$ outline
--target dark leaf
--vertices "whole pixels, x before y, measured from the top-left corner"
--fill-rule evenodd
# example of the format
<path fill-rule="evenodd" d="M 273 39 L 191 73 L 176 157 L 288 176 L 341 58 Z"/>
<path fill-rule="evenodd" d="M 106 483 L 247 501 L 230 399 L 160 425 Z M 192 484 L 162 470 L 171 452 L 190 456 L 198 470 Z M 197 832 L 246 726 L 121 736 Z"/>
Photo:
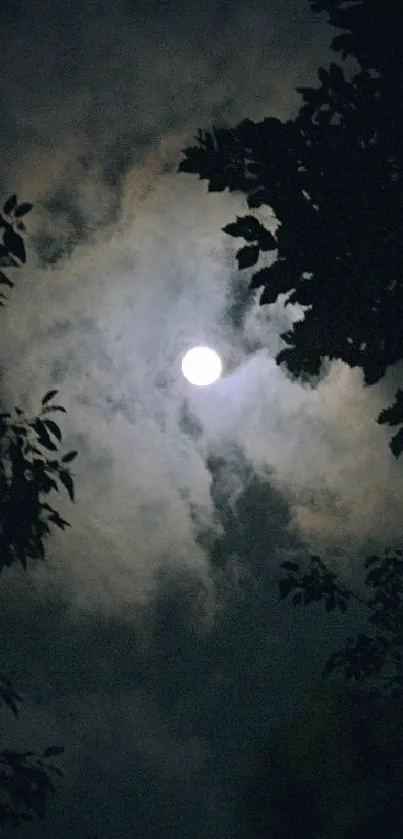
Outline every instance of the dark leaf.
<path fill-rule="evenodd" d="M 58 511 L 54 511 L 49 514 L 49 521 L 56 525 L 59 529 L 64 530 L 68 527 L 70 527 L 70 523 L 66 520 L 63 519 L 57 512 Z"/>
<path fill-rule="evenodd" d="M 15 232 L 12 228 L 5 230 L 4 239 L 4 244 L 8 251 L 19 259 L 24 264 L 26 260 L 25 246 L 23 240 L 20 235 Z"/>
<path fill-rule="evenodd" d="M 259 233 L 260 223 L 252 216 L 248 215 L 243 217 L 237 217 L 237 221 L 229 224 L 222 228 L 224 232 L 233 237 L 243 238 L 249 242 L 253 242 L 257 240 Z"/>
<path fill-rule="evenodd" d="M 255 265 L 259 257 L 259 247 L 255 245 L 250 245 L 242 248 L 236 253 L 236 257 L 238 262 L 238 267 L 240 270 L 252 267 L 254 265 Z"/>
<path fill-rule="evenodd" d="M 403 450 L 403 427 L 391 438 L 389 445 L 391 451 L 395 458 L 399 457 Z"/>
<path fill-rule="evenodd" d="M 62 441 L 62 435 L 58 425 L 54 421 L 47 419 L 43 420 L 43 422 L 47 429 L 60 441 Z"/>
<path fill-rule="evenodd" d="M 65 487 L 69 495 L 71 501 L 74 501 L 74 486 L 72 478 L 70 474 L 67 470 L 61 470 L 59 476 L 61 481 Z"/>
<path fill-rule="evenodd" d="M 13 288 L 14 284 L 4 273 L 5 272 L 0 271 L 0 284 L 8 286 L 9 288 Z"/>
<path fill-rule="evenodd" d="M 250 289 L 255 289 L 264 286 L 263 292 L 260 298 L 260 305 L 275 303 L 279 295 L 290 290 L 291 284 L 288 265 L 282 261 L 275 261 L 272 265 L 257 272 L 253 276 L 250 285 Z"/>
<path fill-rule="evenodd" d="M 52 441 L 45 426 L 43 421 L 37 418 L 31 425 L 37 434 L 39 442 L 45 448 L 51 451 L 56 451 L 57 447 Z"/>
<path fill-rule="evenodd" d="M 398 389 L 393 405 L 385 409 L 379 414 L 378 421 L 379 424 L 387 423 L 390 425 L 398 425 L 403 423 L 403 390 Z"/>
<path fill-rule="evenodd" d="M 8 215 L 13 211 L 17 204 L 17 196 L 13 193 L 6 201 L 3 206 L 3 212 L 7 215 Z"/>
<path fill-rule="evenodd" d="M 3 245 L 0 245 L 0 265 L 3 267 L 18 267 L 19 265 L 18 261 L 9 252 L 8 248 Z"/>
<path fill-rule="evenodd" d="M 229 224 L 222 228 L 224 232 L 233 237 L 237 237 L 245 239 L 248 242 L 255 242 L 259 240 L 259 243 L 262 248 L 261 241 L 266 235 L 271 236 L 265 229 L 261 223 L 252 215 L 247 215 L 242 217 L 237 217 L 237 221 Z"/>
<path fill-rule="evenodd" d="M 25 202 L 17 206 L 13 215 L 17 218 L 21 217 L 25 215 L 31 211 L 33 207 L 33 204 Z"/>
<path fill-rule="evenodd" d="M 49 390 L 42 399 L 41 401 L 41 405 L 43 406 L 47 404 L 52 398 L 57 395 L 58 391 L 59 390 Z"/>
<path fill-rule="evenodd" d="M 62 457 L 61 461 L 64 463 L 69 463 L 75 459 L 77 457 L 78 453 L 77 451 L 71 451 Z"/>

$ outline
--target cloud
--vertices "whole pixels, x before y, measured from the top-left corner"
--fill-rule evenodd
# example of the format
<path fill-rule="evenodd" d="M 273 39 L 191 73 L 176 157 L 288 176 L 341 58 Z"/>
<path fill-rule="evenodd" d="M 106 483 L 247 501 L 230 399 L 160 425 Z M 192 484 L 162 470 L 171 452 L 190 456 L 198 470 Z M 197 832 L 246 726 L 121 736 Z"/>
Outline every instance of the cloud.
<path fill-rule="evenodd" d="M 324 633 L 321 621 L 306 621 L 295 642 L 295 611 L 288 615 L 274 593 L 275 557 L 279 548 L 298 546 L 286 502 L 265 482 L 257 480 L 241 452 L 233 450 L 210 460 L 215 514 L 223 526 L 221 534 L 212 538 L 216 591 L 221 595 L 209 622 L 204 621 L 211 592 L 196 581 L 193 571 L 161 569 L 158 588 L 150 602 L 112 615 L 103 608 L 86 612 L 70 603 L 48 575 L 45 596 L 40 597 L 34 576 L 25 580 L 15 572 L 5 577 L 1 593 L 0 623 L 5 641 L 3 654 L 11 666 L 14 680 L 25 689 L 26 700 L 21 720 L 8 728 L 6 746 L 42 748 L 50 742 L 65 743 L 67 755 L 60 761 L 67 774 L 45 824 L 45 835 L 67 837 L 74 831 L 81 837 L 89 830 L 112 831 L 118 825 L 122 838 L 139 829 L 144 837 L 155 835 L 157 827 L 166 834 L 188 835 L 191 824 L 200 824 L 200 836 L 224 837 L 234 822 L 234 796 L 274 722 L 293 707 L 299 660 L 311 645 L 310 633 L 317 632 L 321 640 L 299 678 L 299 697 L 310 690 L 318 664 L 335 636 Z M 233 551 L 241 549 L 242 585 L 237 587 Z M 251 528 L 251 509 L 258 514 L 257 529 Z"/>

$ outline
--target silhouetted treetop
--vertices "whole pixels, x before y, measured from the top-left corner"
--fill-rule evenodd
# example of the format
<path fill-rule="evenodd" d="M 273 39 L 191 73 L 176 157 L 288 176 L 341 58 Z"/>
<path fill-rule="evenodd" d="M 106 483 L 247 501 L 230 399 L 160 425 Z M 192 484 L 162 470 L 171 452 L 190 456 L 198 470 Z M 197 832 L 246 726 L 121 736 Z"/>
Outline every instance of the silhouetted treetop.
<path fill-rule="evenodd" d="M 269 205 L 277 218 L 277 228 L 269 231 L 250 213 L 223 228 L 226 233 L 247 242 L 236 254 L 240 270 L 259 266 L 249 281 L 250 290 L 261 289 L 260 304 L 274 304 L 280 295 L 286 295 L 286 303 L 298 303 L 305 308 L 305 316 L 281 336 L 285 344 L 277 356 L 278 363 L 284 362 L 292 375 L 318 376 L 324 358 L 341 359 L 352 367 L 362 367 L 367 385 L 379 381 L 390 366 L 403 359 L 402 317 L 403 305 L 403 216 L 402 209 L 403 119 L 403 81 L 400 34 L 402 29 L 401 15 L 393 28 L 392 4 L 385 4 L 367 1 L 358 3 L 314 3 L 316 10 L 328 9 L 333 25 L 350 27 L 349 41 L 334 39 L 333 46 L 361 60 L 363 54 L 358 37 L 369 47 L 361 69 L 348 81 L 341 67 L 334 63 L 318 70 L 319 87 L 298 89 L 304 101 L 296 118 L 285 122 L 269 117 L 258 123 L 246 119 L 233 129 L 214 128 L 210 131 L 199 131 L 196 144 L 186 149 L 178 170 L 207 179 L 209 191 L 243 192 L 250 210 Z M 397 456 L 401 451 L 403 440 L 397 435 L 390 445 Z M 388 54 L 382 37 L 387 28 Z M 398 415 L 398 423 L 403 423 L 403 409 Z"/>

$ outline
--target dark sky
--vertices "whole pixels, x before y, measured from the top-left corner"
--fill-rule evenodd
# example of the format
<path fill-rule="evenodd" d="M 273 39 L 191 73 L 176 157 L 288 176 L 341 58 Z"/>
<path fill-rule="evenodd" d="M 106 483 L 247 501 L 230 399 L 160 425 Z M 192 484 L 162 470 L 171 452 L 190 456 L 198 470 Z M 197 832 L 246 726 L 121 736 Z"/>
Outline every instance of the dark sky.
<path fill-rule="evenodd" d="M 29 266 L 19 273 L 0 337 L 4 395 L 11 403 L 33 408 L 50 385 L 58 388 L 69 413 L 64 424 L 67 446 L 81 451 L 76 470 L 77 505 L 62 507 L 72 531 L 50 539 L 47 563 L 25 575 L 15 569 L 4 576 L 0 595 L 3 660 L 26 697 L 22 718 L 8 729 L 7 744 L 38 749 L 56 741 L 66 745 L 66 778 L 43 826 L 22 831 L 33 839 L 85 839 L 90 831 L 109 838 L 222 839 L 234 833 L 236 791 L 273 726 L 284 721 L 311 689 L 327 651 L 333 649 L 340 629 L 314 615 L 294 613 L 277 601 L 276 578 L 280 559 L 310 548 L 331 556 L 346 577 L 356 577 L 356 558 L 369 546 L 398 537 L 402 510 L 402 474 L 387 450 L 388 431 L 374 422 L 388 388 L 364 390 L 361 375 L 336 362 L 325 372 L 317 390 L 290 381 L 272 360 L 288 318 L 279 305 L 261 311 L 254 300 L 242 305 L 247 279 L 234 270 L 234 246 L 219 230 L 245 208 L 240 197 L 207 193 L 204 183 L 176 173 L 181 151 L 200 127 L 233 124 L 245 117 L 292 116 L 299 102 L 293 87 L 313 83 L 317 65 L 329 61 L 330 27 L 310 13 L 307 0 L 230 2 L 164 0 L 84 2 L 3 0 L 0 11 L 2 123 L 0 130 L 2 192 L 36 203 L 29 221 Z M 191 389 L 180 377 L 179 360 L 185 348 L 206 340 L 238 366 L 209 391 Z"/>

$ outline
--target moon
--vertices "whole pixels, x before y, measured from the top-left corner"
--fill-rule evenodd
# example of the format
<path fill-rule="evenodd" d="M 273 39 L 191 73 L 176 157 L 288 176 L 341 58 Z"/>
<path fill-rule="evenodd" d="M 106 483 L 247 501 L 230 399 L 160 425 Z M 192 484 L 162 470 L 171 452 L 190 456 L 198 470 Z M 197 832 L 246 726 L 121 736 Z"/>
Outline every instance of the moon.
<path fill-rule="evenodd" d="M 220 357 L 214 349 L 203 346 L 199 346 L 191 349 L 185 354 L 182 360 L 182 372 L 185 378 L 192 384 L 198 386 L 206 386 L 212 384 L 221 376 L 222 370 L 222 363 Z"/>

